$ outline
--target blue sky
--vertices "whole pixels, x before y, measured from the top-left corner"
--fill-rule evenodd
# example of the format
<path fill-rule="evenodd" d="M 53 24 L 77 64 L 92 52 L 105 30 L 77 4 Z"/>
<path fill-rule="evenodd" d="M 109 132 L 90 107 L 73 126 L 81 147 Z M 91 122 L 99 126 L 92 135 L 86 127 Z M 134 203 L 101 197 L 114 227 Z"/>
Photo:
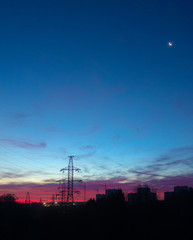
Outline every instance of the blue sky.
<path fill-rule="evenodd" d="M 75 155 L 75 164 L 82 169 L 80 177 L 87 181 L 116 179 L 117 183 L 124 177 L 123 183 L 148 182 L 152 183 L 158 179 L 165 180 L 165 188 L 169 178 L 189 177 L 192 169 L 193 129 L 193 45 L 193 17 L 192 13 L 193 5 L 192 1 L 161 1 L 155 0 L 139 1 L 85 1 L 19 1 L 2 1 L 0 8 L 0 144 L 1 184 L 24 183 L 42 183 L 53 182 L 60 177 L 59 169 L 68 165 L 68 155 Z M 173 43 L 172 47 L 167 46 L 169 41 Z"/>

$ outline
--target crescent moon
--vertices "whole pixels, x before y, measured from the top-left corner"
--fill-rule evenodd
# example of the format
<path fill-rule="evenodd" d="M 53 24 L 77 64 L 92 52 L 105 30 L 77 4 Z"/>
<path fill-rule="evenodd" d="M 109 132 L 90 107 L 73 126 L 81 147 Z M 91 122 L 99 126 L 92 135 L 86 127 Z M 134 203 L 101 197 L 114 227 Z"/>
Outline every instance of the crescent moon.
<path fill-rule="evenodd" d="M 171 48 L 173 44 L 174 43 L 170 42 L 168 44 Z"/>

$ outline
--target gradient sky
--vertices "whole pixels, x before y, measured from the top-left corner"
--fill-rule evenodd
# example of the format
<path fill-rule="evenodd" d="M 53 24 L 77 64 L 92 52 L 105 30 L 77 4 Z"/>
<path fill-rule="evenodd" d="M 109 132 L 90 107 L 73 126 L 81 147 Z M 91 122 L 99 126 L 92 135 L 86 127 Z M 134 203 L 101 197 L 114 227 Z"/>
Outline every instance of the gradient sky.
<path fill-rule="evenodd" d="M 74 165 L 82 170 L 76 176 L 87 183 L 87 197 L 96 195 L 96 187 L 105 182 L 109 188 L 120 187 L 127 191 L 133 191 L 137 185 L 146 183 L 160 193 L 167 190 L 172 190 L 174 185 L 186 185 L 193 186 L 193 33 L 193 2 L 189 0 L 145 0 L 80 0 L 27 0 L 9 0 L 0 2 L 0 165 L 0 194 L 7 192 L 15 193 L 22 201 L 29 190 L 32 199 L 49 199 L 52 193 L 57 193 L 57 180 L 63 177 L 59 170 L 68 165 L 68 155 L 74 155 Z M 173 43 L 172 47 L 167 46 L 169 41 Z M 102 185 L 98 192 L 104 192 Z M 82 194 L 76 198 L 82 199 Z"/>

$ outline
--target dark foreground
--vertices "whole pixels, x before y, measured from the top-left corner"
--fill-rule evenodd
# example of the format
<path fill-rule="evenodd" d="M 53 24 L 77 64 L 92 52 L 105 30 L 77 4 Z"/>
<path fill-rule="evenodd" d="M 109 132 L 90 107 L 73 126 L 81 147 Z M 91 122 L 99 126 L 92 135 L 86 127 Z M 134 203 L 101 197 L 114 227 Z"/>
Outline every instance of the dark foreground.
<path fill-rule="evenodd" d="M 9 203 L 0 203 L 0 239 L 2 240 L 13 239 L 28 240 L 61 239 L 76 238 L 80 239 L 92 239 L 101 238 L 111 239 L 111 237 L 121 239 L 149 239 L 193 239 L 193 203 L 168 203 L 160 202 L 149 204 L 143 204 L 130 206 L 123 202 L 116 203 L 114 202 L 98 202 L 90 201 L 87 205 L 83 206 L 61 207 L 44 207 L 39 205 L 27 206 L 23 204 Z"/>

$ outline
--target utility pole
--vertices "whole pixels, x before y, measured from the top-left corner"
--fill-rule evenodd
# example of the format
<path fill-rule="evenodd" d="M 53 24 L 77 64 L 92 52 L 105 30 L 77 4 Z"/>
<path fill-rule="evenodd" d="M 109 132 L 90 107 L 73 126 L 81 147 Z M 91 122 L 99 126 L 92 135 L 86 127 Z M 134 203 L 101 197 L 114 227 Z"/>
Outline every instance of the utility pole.
<path fill-rule="evenodd" d="M 66 168 L 61 169 L 60 172 L 61 170 L 64 174 L 64 171 L 68 171 L 68 183 L 67 198 L 67 202 L 69 202 L 73 203 L 74 201 L 74 181 L 81 181 L 79 180 L 74 180 L 74 171 L 78 172 L 81 170 L 78 168 L 74 167 L 73 162 L 73 160 L 74 156 L 69 156 L 69 160 L 68 167 Z"/>
<path fill-rule="evenodd" d="M 106 184 L 102 184 L 99 186 L 103 186 L 105 188 L 105 192 L 106 194 L 107 185 Z"/>
<path fill-rule="evenodd" d="M 55 195 L 56 203 L 58 202 L 58 198 L 59 194 L 57 194 Z"/>
<path fill-rule="evenodd" d="M 84 202 L 86 202 L 86 183 L 84 183 Z"/>
<path fill-rule="evenodd" d="M 96 191 L 98 195 L 99 192 L 99 187 L 97 185 Z"/>
<path fill-rule="evenodd" d="M 62 203 L 65 202 L 66 194 L 66 184 L 65 183 L 66 179 L 63 179 L 56 181 L 60 183 L 58 184 L 60 184 L 58 188 L 60 191 L 59 193 L 61 194 L 61 198 L 60 199 Z"/>
<path fill-rule="evenodd" d="M 25 202 L 26 204 L 30 204 L 30 196 L 29 192 L 27 192 Z"/>
<path fill-rule="evenodd" d="M 84 202 L 86 202 L 86 183 L 84 181 L 83 185 L 81 185 L 83 184 L 79 185 L 83 187 L 84 191 L 83 196 Z M 80 182 L 82 183 L 82 181 Z"/>
<path fill-rule="evenodd" d="M 52 194 L 52 201 L 54 204 L 55 200 L 55 194 Z"/>

